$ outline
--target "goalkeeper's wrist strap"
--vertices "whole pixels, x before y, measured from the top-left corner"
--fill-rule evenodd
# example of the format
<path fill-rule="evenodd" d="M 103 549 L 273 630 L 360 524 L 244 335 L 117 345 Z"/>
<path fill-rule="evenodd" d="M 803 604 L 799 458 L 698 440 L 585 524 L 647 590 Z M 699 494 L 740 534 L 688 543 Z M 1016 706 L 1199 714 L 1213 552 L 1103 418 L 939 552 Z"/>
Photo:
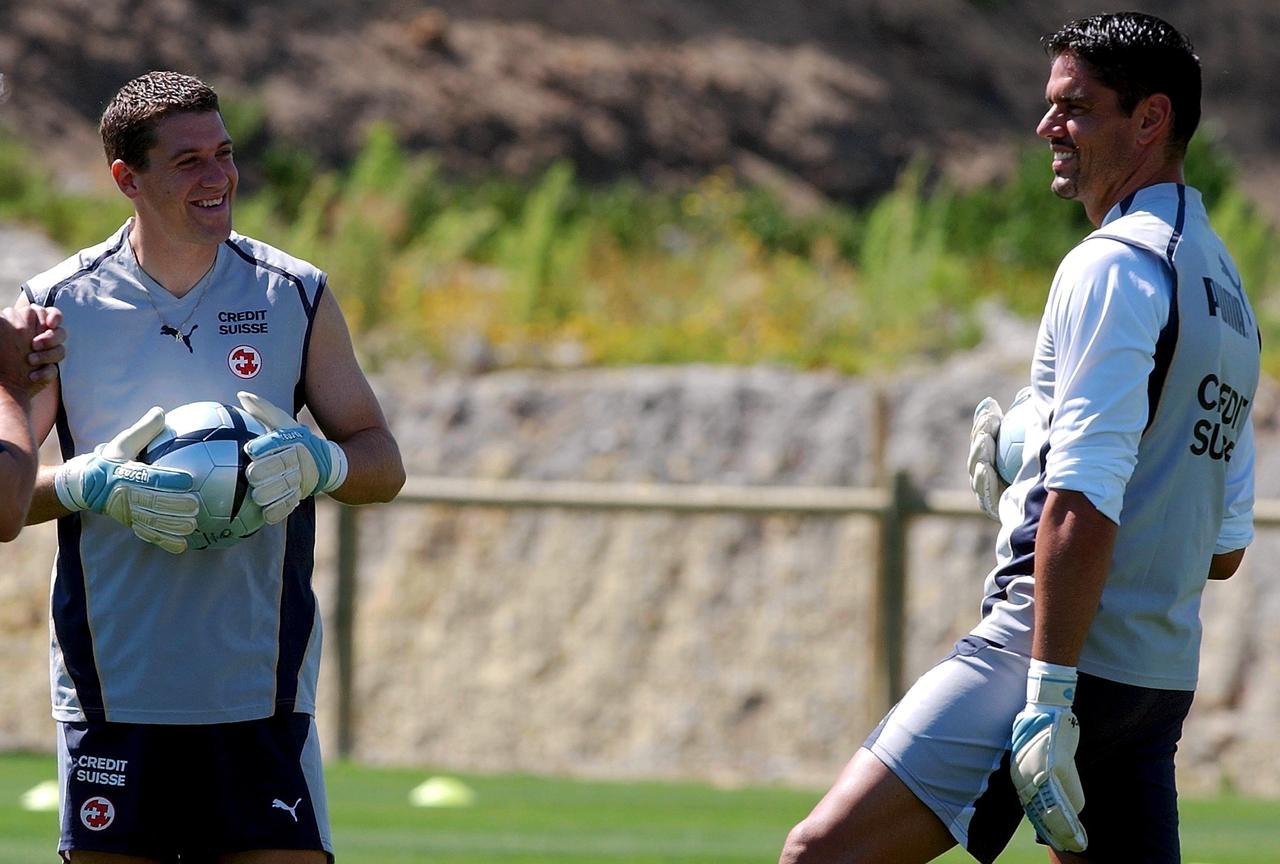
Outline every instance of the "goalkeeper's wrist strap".
<path fill-rule="evenodd" d="M 324 442 L 328 448 L 330 460 L 330 468 L 328 480 L 319 491 L 330 493 L 340 487 L 346 480 L 349 466 L 345 453 L 337 443 L 326 439 Z"/>
<path fill-rule="evenodd" d="M 73 513 L 86 509 L 84 504 L 76 501 L 68 485 L 68 477 L 70 470 L 67 463 L 58 468 L 54 475 L 54 487 L 57 497 L 64 508 Z"/>
<path fill-rule="evenodd" d="M 1027 703 L 1041 705 L 1071 707 L 1074 700 L 1077 681 L 1077 667 L 1048 663 L 1032 657 L 1028 670 L 1026 690 Z"/>

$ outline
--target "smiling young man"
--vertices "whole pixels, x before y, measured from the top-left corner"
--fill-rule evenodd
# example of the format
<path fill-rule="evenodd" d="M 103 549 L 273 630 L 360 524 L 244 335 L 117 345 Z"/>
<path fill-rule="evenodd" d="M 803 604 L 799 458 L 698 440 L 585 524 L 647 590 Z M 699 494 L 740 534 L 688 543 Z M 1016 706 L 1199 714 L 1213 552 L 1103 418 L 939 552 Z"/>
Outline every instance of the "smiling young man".
<path fill-rule="evenodd" d="M 1056 862 L 1163 864 L 1180 861 L 1173 754 L 1195 689 L 1200 639 L 1199 603 L 1207 579 L 1230 578 L 1252 538 L 1253 442 L 1249 411 L 1259 376 L 1260 337 L 1239 274 L 1210 225 L 1198 192 L 1184 184 L 1182 162 L 1200 115 L 1200 66 L 1187 39 L 1167 23 L 1140 13 L 1117 13 L 1073 21 L 1043 40 L 1052 62 L 1038 134 L 1051 148 L 1054 194 L 1080 202 L 1098 228 L 1064 258 L 1052 284 L 1031 365 L 1022 465 L 1008 485 L 992 486 L 999 410 L 975 419 L 970 469 L 980 504 L 1001 522 L 995 567 L 986 579 L 981 621 L 950 655 L 920 678 L 856 753 L 833 788 L 787 838 L 782 863 L 928 862 L 958 843 L 980 862 L 995 861 L 1025 813 Z"/>
<path fill-rule="evenodd" d="M 225 864 L 319 864 L 333 859 L 314 716 L 321 623 L 311 583 L 314 539 L 314 496 L 322 491 L 349 505 L 391 500 L 405 480 L 398 448 L 355 356 L 344 319 L 321 270 L 231 229 L 238 174 L 215 92 L 197 78 L 155 71 L 127 83 L 106 107 L 100 127 L 111 175 L 135 214 L 106 241 L 27 281 L 21 302 L 58 308 L 77 339 L 55 382 L 31 402 L 37 441 L 57 427 L 64 463 L 40 468 L 28 522 L 58 519 L 58 551 L 53 573 L 51 667 L 62 797 L 60 853 L 74 864 L 151 864 L 181 860 Z M 134 462 L 139 449 L 163 426 L 164 412 L 191 401 L 238 402 L 269 430 L 246 445 L 248 483 L 269 524 L 230 548 L 187 549 L 197 505 L 187 474 Z M 294 418 L 305 405 L 326 437 L 315 435 Z"/>

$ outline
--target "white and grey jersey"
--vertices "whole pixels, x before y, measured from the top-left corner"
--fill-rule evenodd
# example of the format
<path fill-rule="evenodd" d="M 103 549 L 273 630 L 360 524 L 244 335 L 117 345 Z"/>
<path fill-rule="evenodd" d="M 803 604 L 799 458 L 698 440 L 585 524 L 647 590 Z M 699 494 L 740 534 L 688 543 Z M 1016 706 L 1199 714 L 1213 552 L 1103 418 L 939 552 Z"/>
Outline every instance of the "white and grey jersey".
<path fill-rule="evenodd" d="M 54 718 L 64 721 L 88 719 L 138 723 L 205 724 L 264 718 L 282 710 L 314 713 L 321 635 L 319 614 L 311 585 L 314 538 L 314 503 L 309 498 L 282 524 L 266 527 L 234 546 L 172 555 L 136 538 L 130 529 L 90 511 L 58 520 L 58 551 L 53 573 L 51 668 Z M 326 283 L 324 273 L 263 243 L 235 234 L 218 248 L 215 265 L 185 297 L 175 298 L 141 269 L 128 240 L 129 222 L 109 239 L 66 260 L 22 286 L 30 302 L 60 308 L 72 339 L 60 368 L 61 399 L 56 426 L 64 459 L 91 450 L 134 422 L 155 404 L 167 410 L 189 402 L 209 400 L 235 405 L 237 390 L 249 390 L 294 413 L 302 408 L 307 354 L 313 319 Z"/>
<path fill-rule="evenodd" d="M 1034 570 L 1037 527 L 1049 489 L 1080 491 L 1119 528 L 1110 571 L 1078 665 L 1082 671 L 1107 679 L 1149 688 L 1191 690 L 1196 686 L 1201 635 L 1200 600 L 1213 554 L 1244 548 L 1252 539 L 1254 451 L 1250 411 L 1259 375 L 1260 339 L 1257 323 L 1231 257 L 1210 225 L 1198 191 L 1172 182 L 1146 188 L 1115 205 L 1097 230 L 1064 258 L 1053 283 L 1039 331 L 1031 371 L 1033 415 L 1027 424 L 1022 468 L 1001 501 L 997 564 L 987 579 L 982 621 L 973 633 L 1029 654 L 1034 611 Z"/>

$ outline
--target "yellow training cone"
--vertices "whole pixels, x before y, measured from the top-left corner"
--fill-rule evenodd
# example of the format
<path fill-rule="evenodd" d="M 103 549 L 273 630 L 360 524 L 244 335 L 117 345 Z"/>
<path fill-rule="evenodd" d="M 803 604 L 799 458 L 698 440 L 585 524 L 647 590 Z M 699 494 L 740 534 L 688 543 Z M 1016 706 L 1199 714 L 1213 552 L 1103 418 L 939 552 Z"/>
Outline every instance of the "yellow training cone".
<path fill-rule="evenodd" d="M 59 805 L 59 786 L 57 780 L 48 780 L 40 783 L 23 793 L 20 798 L 20 803 L 23 810 L 38 812 L 57 812 Z"/>
<path fill-rule="evenodd" d="M 458 779 L 444 776 L 432 776 L 410 791 L 409 798 L 411 805 L 419 807 L 465 807 L 474 805 L 477 797 L 475 791 Z"/>

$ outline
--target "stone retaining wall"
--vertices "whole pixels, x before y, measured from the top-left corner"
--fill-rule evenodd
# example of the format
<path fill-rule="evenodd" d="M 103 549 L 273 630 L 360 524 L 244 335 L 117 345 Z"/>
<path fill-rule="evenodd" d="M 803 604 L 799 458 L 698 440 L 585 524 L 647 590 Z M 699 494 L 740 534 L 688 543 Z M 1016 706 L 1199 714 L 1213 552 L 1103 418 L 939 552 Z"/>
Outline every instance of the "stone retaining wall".
<path fill-rule="evenodd" d="M 875 523 L 866 517 L 688 515 L 396 506 L 363 511 L 357 620 L 355 757 L 376 762 L 614 777 L 698 777 L 724 782 L 827 783 L 878 718 L 869 688 L 869 613 L 875 560 Z M 508 478 L 865 486 L 873 482 L 873 391 L 870 384 L 829 374 L 701 367 L 551 373 L 509 372 L 468 379 L 408 367 L 383 371 L 376 380 L 412 473 Z M 1179 756 L 1184 790 L 1280 795 L 1280 772 L 1268 746 L 1280 708 L 1280 633 L 1270 625 L 1280 610 L 1280 592 L 1270 570 L 1279 537 L 1265 531 L 1236 579 L 1207 588 L 1204 680 Z M 1013 351 L 975 353 L 940 370 L 903 373 L 880 384 L 895 417 L 886 452 L 889 467 L 905 467 L 923 488 L 963 488 L 968 414 L 980 394 L 1012 394 L 1020 378 Z M 46 613 L 51 531 L 42 525 L 0 551 L 0 748 L 48 748 Z M 909 552 L 907 675 L 913 680 L 976 620 L 983 576 L 990 565 L 994 524 L 929 517 L 913 524 Z M 1269 388 L 1258 400 L 1261 494 L 1276 496 L 1275 400 Z M 319 589 L 325 608 L 331 607 L 334 508 L 322 508 Z M 333 750 L 333 660 L 331 650 L 322 687 L 327 746 Z"/>

